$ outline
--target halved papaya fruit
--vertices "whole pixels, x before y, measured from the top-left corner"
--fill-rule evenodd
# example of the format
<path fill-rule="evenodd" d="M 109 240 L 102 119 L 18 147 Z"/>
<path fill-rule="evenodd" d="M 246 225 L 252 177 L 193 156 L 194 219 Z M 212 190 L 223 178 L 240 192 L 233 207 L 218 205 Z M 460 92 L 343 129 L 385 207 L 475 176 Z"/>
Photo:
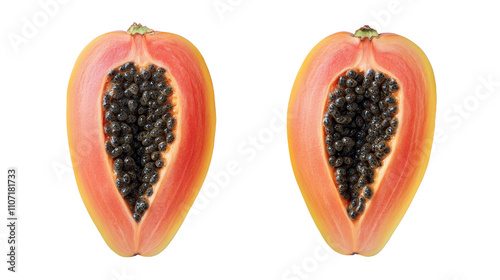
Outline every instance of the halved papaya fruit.
<path fill-rule="evenodd" d="M 134 22 L 127 32 L 119 31 L 104 34 L 90 42 L 79 56 L 73 69 L 69 83 L 67 101 L 67 126 L 70 150 L 75 176 L 82 199 L 91 217 L 108 246 L 120 256 L 144 255 L 151 256 L 158 254 L 168 245 L 178 230 L 200 189 L 208 170 L 214 144 L 215 126 L 215 108 L 212 82 L 204 59 L 194 45 L 182 37 L 171 33 L 157 32 Z"/>
<path fill-rule="evenodd" d="M 393 34 L 379 34 L 367 25 L 352 34 L 347 32 L 336 33 L 324 39 L 312 49 L 302 65 L 294 83 L 288 107 L 287 128 L 290 157 L 296 179 L 311 215 L 325 240 L 331 248 L 342 254 L 374 255 L 382 250 L 406 212 L 424 175 L 429 160 L 434 130 L 436 103 L 436 89 L 434 75 L 428 59 L 419 47 L 404 37 Z"/>

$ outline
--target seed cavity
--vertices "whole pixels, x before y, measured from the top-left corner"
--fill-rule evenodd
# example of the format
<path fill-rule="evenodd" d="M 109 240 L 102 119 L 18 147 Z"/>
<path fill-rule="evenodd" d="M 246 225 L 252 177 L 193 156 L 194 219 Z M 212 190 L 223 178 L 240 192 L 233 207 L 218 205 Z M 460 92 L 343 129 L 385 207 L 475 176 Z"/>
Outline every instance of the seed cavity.
<path fill-rule="evenodd" d="M 363 212 L 367 201 L 373 197 L 374 193 L 372 186 L 375 180 L 375 171 L 383 165 L 383 161 L 391 151 L 390 141 L 397 132 L 398 124 L 397 114 L 398 110 L 398 101 L 395 95 L 399 89 L 396 80 L 381 72 L 369 69 L 364 73 L 351 68 L 341 77 L 328 95 L 328 100 L 322 122 L 325 130 L 325 146 L 328 157 L 328 162 L 334 172 L 334 178 L 340 195 L 346 202 L 347 215 L 353 220 L 357 219 Z"/>
<path fill-rule="evenodd" d="M 106 153 L 112 158 L 116 179 L 116 187 L 129 206 L 133 219 L 138 223 L 149 207 L 149 198 L 154 192 L 154 186 L 160 179 L 160 169 L 166 164 L 163 154 L 174 141 L 176 121 L 173 111 L 172 97 L 173 89 L 166 75 L 166 70 L 151 63 L 145 67 L 138 67 L 132 62 L 128 62 L 108 72 L 108 89 L 102 99 L 104 131 L 106 137 L 104 145 Z"/>

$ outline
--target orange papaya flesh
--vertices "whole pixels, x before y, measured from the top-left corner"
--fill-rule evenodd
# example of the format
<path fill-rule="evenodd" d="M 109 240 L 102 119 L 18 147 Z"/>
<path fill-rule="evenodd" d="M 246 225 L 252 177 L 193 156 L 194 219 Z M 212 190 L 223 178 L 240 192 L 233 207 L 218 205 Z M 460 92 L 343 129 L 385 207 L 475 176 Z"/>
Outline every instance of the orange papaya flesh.
<path fill-rule="evenodd" d="M 80 193 L 87 210 L 105 241 L 113 251 L 122 256 L 131 256 L 135 255 L 152 256 L 162 251 L 174 237 L 199 191 L 207 173 L 213 150 L 215 131 L 215 107 L 212 82 L 208 70 L 201 54 L 189 41 L 175 34 L 155 31 L 135 23 L 127 32 L 119 31 L 104 34 L 92 41 L 81 53 L 74 67 L 68 87 L 67 108 L 67 125 L 69 144 L 74 171 Z"/>
<path fill-rule="evenodd" d="M 436 105 L 436 87 L 432 68 L 426 56 L 419 47 L 404 37 L 393 34 L 380 34 L 366 25 L 354 34 L 346 32 L 336 33 L 326 38 L 313 48 L 303 63 L 295 81 L 289 102 L 287 128 L 290 157 L 296 179 L 308 208 L 325 241 L 336 251 L 342 254 L 358 254 L 369 256 L 377 254 L 386 244 L 407 210 L 424 175 L 430 155 L 434 129 Z"/>

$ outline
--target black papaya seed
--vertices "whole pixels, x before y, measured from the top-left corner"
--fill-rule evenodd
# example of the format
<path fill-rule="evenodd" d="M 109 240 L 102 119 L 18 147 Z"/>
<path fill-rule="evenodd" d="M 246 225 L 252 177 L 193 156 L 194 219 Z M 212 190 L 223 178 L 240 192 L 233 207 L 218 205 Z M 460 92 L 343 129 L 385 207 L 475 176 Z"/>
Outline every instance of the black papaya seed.
<path fill-rule="evenodd" d="M 383 165 L 383 160 L 391 151 L 389 142 L 397 132 L 398 124 L 397 114 L 398 110 L 398 102 L 395 95 L 399 89 L 396 79 L 373 69 L 369 69 L 364 72 L 353 69 L 348 69 L 344 76 L 340 76 L 334 89 L 327 94 L 327 102 L 321 124 L 324 128 L 325 134 L 324 142 L 329 166 L 335 170 L 335 180 L 339 186 L 339 193 L 341 197 L 349 202 L 346 209 L 348 216 L 352 219 L 357 219 L 365 210 L 364 199 L 370 199 L 373 195 L 373 190 L 370 185 L 375 182 L 375 170 Z M 166 145 L 161 142 L 157 145 L 160 151 L 166 149 Z M 166 135 L 167 145 L 169 142 L 169 130 Z M 169 118 L 164 118 L 169 129 Z"/>
<path fill-rule="evenodd" d="M 160 180 L 160 169 L 165 165 L 162 154 L 175 139 L 176 117 L 172 110 L 175 106 L 168 100 L 173 92 L 173 88 L 166 76 L 166 70 L 153 64 L 149 64 L 146 68 L 137 67 L 132 60 L 108 71 L 107 75 L 111 90 L 103 95 L 102 102 L 105 140 L 104 149 L 112 160 L 112 165 L 116 178 L 116 185 L 125 200 L 133 209 L 133 218 L 136 222 L 140 222 L 144 213 L 149 207 L 148 199 L 153 193 L 152 185 Z"/>

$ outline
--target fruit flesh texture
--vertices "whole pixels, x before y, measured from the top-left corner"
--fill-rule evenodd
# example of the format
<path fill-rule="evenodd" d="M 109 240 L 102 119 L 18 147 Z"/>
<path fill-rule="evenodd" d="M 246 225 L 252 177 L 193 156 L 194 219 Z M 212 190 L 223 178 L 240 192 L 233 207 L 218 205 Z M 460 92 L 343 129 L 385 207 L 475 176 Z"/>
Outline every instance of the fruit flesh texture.
<path fill-rule="evenodd" d="M 89 213 L 107 244 L 113 251 L 122 256 L 132 256 L 138 254 L 151 257 L 162 251 L 172 239 L 182 223 L 198 192 L 206 175 L 212 154 L 215 131 L 215 108 L 212 84 L 208 70 L 200 53 L 189 41 L 175 34 L 160 32 L 142 35 L 130 35 L 125 32 L 118 31 L 105 34 L 92 41 L 81 53 L 74 67 L 68 88 L 67 118 L 69 143 L 75 175 L 82 198 Z M 168 164 L 162 168 L 161 179 L 158 183 L 158 189 L 151 198 L 151 205 L 140 223 L 136 223 L 131 216 L 128 207 L 117 191 L 113 179 L 112 164 L 104 149 L 103 117 L 102 112 L 102 88 L 107 71 L 129 61 L 133 61 L 138 65 L 143 65 L 149 62 L 166 69 L 172 78 L 172 85 L 178 92 L 177 108 L 178 124 L 176 131 L 176 141 L 165 157 Z"/>
<path fill-rule="evenodd" d="M 340 32 L 326 38 L 313 48 L 305 60 L 295 81 L 290 99 L 288 113 L 288 141 L 291 160 L 295 176 L 312 217 L 325 240 L 335 251 L 347 255 L 355 253 L 367 256 L 375 255 L 383 248 L 398 225 L 409 206 L 425 172 L 428 163 L 433 137 L 436 101 L 434 76 L 429 61 L 421 49 L 406 38 L 393 34 L 381 34 L 376 38 L 361 40 L 350 33 Z M 379 182 L 374 186 L 375 194 L 362 217 L 354 221 L 349 219 L 344 209 L 345 205 L 337 191 L 332 171 L 329 167 L 323 137 L 323 127 L 320 125 L 329 88 L 341 75 L 351 68 L 365 71 L 371 68 L 379 70 L 398 80 L 400 86 L 399 99 L 400 105 L 398 133 L 393 141 L 394 150 L 386 159 L 386 163 L 378 172 Z"/>

